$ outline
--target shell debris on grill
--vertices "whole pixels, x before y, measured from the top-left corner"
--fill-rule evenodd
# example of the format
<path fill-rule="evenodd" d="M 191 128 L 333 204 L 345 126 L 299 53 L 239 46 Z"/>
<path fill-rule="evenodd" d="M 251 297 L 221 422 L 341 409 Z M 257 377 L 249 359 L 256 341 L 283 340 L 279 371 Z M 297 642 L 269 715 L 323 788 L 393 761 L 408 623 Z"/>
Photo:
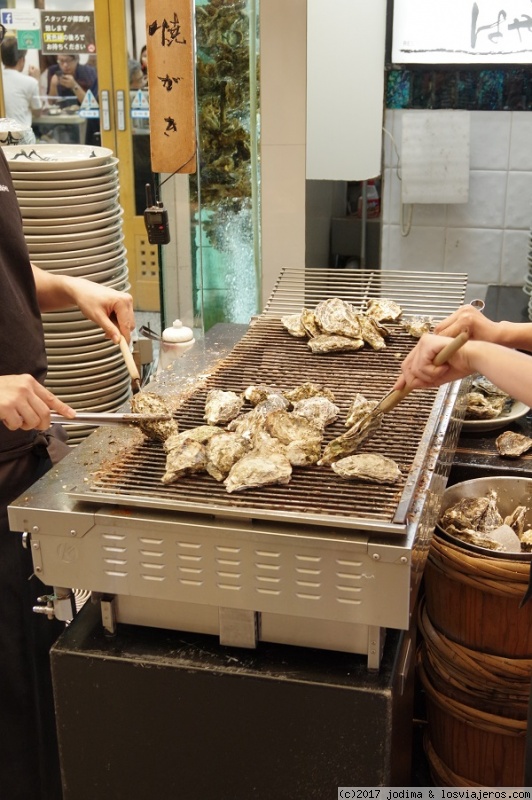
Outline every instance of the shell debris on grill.
<path fill-rule="evenodd" d="M 498 436 L 495 441 L 496 447 L 498 452 L 501 457 L 513 458 L 517 458 L 529 451 L 532 447 L 532 438 L 526 436 L 522 434 L 510 431 L 506 431 Z"/>
<path fill-rule="evenodd" d="M 400 323 L 402 328 L 415 338 L 419 339 L 423 334 L 428 333 L 433 329 L 434 325 L 433 318 L 424 316 L 415 315 L 402 318 Z"/>
<path fill-rule="evenodd" d="M 142 391 L 132 396 L 130 406 L 132 412 L 142 414 L 172 414 L 174 410 L 173 404 L 154 393 Z M 139 427 L 145 435 L 152 439 L 163 442 L 172 435 L 178 432 L 178 422 L 174 419 L 170 420 L 146 421 L 139 423 Z"/>
<path fill-rule="evenodd" d="M 395 483 L 401 478 L 402 473 L 397 463 L 392 459 L 376 453 L 362 453 L 343 458 L 332 464 L 332 470 L 345 479 L 354 479 L 367 482 L 376 483 Z"/>
<path fill-rule="evenodd" d="M 232 391 L 225 391 L 216 389 L 212 389 L 207 394 L 205 405 L 205 414 L 204 418 L 208 424 L 213 425 L 229 422 L 238 416 L 244 404 L 244 399 L 238 394 Z"/>

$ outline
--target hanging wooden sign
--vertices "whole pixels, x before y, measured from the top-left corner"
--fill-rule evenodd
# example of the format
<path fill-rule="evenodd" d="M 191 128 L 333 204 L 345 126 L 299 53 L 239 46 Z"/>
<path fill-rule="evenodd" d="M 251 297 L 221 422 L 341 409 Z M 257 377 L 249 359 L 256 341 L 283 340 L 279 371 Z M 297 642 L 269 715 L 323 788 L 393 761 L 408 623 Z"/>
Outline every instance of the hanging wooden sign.
<path fill-rule="evenodd" d="M 193 0 L 145 0 L 146 11 L 151 158 L 153 172 L 164 173 L 192 173 L 196 171 L 196 139 L 194 58 Z"/>

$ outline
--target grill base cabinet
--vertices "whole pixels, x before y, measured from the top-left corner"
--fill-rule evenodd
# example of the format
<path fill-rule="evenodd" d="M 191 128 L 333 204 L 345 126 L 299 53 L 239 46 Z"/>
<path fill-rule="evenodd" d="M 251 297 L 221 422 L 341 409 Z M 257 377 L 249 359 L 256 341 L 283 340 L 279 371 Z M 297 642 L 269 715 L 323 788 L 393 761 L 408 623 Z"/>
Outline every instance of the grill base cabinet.
<path fill-rule="evenodd" d="M 121 624 L 114 639 L 105 637 L 97 607 L 88 602 L 52 649 L 52 666 L 65 800 L 151 800 L 155 797 L 184 800 L 211 798 L 218 800 L 293 800 L 336 797 L 336 786 L 404 786 L 410 784 L 414 632 L 388 631 L 379 673 L 368 672 L 363 656 L 260 642 L 257 651 L 223 647 L 215 637 Z"/>

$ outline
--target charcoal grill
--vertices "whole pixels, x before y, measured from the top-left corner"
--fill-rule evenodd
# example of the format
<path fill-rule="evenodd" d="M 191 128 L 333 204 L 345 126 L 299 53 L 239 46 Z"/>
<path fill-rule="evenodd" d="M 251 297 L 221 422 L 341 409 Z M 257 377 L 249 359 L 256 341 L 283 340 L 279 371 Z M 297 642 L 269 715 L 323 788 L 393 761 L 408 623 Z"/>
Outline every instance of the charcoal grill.
<path fill-rule="evenodd" d="M 396 459 L 404 476 L 396 486 L 382 486 L 343 481 L 327 466 L 295 469 L 290 483 L 230 494 L 207 474 L 187 477 L 169 486 L 161 483 L 166 458 L 161 444 L 146 440 L 135 430 L 100 429 L 9 509 L 12 529 L 24 532 L 31 548 L 36 572 L 49 585 L 89 590 L 101 604 L 103 623 L 112 633 L 120 622 L 215 634 L 223 644 L 252 647 L 260 640 L 366 654 L 370 668 L 379 666 L 386 627 L 407 630 L 436 518 L 461 426 L 460 384 L 415 392 L 386 417 L 380 431 L 361 445 L 360 451 L 382 453 Z M 311 379 L 333 390 L 342 418 L 327 430 L 327 441 L 343 432 L 347 407 L 356 391 L 378 400 L 390 389 L 401 361 L 415 342 L 398 324 L 390 324 L 391 335 L 386 350 L 313 355 L 304 340 L 292 338 L 282 327 L 280 317 L 333 296 L 341 296 L 363 310 L 371 297 L 388 297 L 400 303 L 406 314 L 427 314 L 440 319 L 463 303 L 466 276 L 440 274 L 285 270 L 262 314 L 251 322 L 242 339 L 223 357 L 191 377 L 186 355 L 172 375 L 150 386 L 151 390 L 179 396 L 177 415 L 181 431 L 203 423 L 205 396 L 212 387 L 240 392 L 250 384 L 264 382 L 286 390 Z"/>

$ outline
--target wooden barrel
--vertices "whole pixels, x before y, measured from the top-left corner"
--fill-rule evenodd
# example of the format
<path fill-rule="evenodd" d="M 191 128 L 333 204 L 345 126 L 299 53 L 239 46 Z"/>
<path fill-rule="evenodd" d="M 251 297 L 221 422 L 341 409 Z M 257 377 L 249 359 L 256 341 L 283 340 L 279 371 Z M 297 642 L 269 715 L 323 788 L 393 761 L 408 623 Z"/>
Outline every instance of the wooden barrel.
<path fill-rule="evenodd" d="M 527 722 L 489 713 L 458 701 L 434 687 L 424 668 L 423 659 L 418 659 L 418 675 L 425 691 L 429 741 L 440 765 L 444 765 L 449 775 L 460 776 L 458 786 L 524 786 L 524 768 Z M 442 779 L 441 772 L 434 775 L 435 781 Z"/>
<path fill-rule="evenodd" d="M 528 587 L 530 560 L 496 558 L 476 553 L 444 540 L 436 533 L 433 537 L 424 575 L 424 584 L 428 614 L 434 627 L 450 639 L 471 649 L 511 658 L 532 658 L 532 600 L 520 608 L 520 603 Z"/>

